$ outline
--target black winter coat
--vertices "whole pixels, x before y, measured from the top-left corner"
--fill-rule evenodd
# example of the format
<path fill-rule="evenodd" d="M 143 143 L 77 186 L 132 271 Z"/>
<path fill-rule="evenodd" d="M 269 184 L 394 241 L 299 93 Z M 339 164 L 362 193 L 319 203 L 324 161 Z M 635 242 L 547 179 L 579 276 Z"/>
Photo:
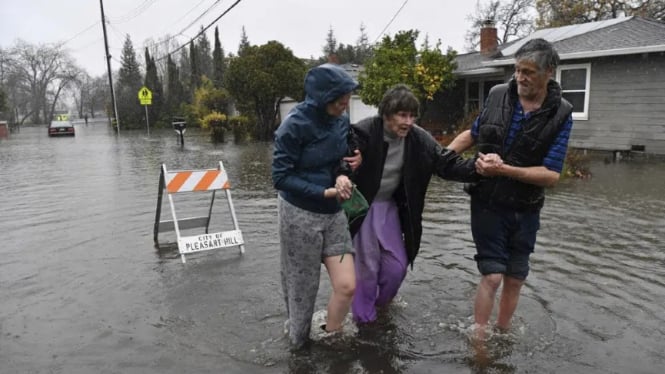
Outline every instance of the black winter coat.
<path fill-rule="evenodd" d="M 412 265 L 419 251 L 422 232 L 422 215 L 427 187 L 433 174 L 445 179 L 466 182 L 478 181 L 479 176 L 475 173 L 474 159 L 464 160 L 453 151 L 443 148 L 426 130 L 414 125 L 405 138 L 404 159 L 400 183 L 393 196 L 399 209 L 399 215 L 408 261 Z M 357 187 L 371 205 L 378 191 L 389 145 L 384 141 L 383 119 L 377 115 L 363 120 L 356 124 L 352 125 L 358 141 L 358 147 L 362 155 L 362 163 L 352 178 Z M 359 231 L 363 219 L 356 219 L 350 227 L 352 237 Z"/>

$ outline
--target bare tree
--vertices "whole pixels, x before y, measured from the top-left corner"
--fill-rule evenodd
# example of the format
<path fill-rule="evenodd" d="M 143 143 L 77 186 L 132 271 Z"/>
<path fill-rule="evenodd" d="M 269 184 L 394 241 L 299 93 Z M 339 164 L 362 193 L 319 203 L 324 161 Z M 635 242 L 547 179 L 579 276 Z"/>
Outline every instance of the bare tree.
<path fill-rule="evenodd" d="M 61 94 L 65 88 L 77 80 L 82 73 L 81 69 L 76 66 L 68 56 L 64 56 L 60 62 L 58 71 L 51 83 L 47 87 L 44 110 L 43 114 L 45 122 L 49 122 L 53 116 Z"/>
<path fill-rule="evenodd" d="M 665 22 L 665 0 L 648 0 L 644 1 L 640 1 L 634 2 L 639 4 L 633 4 L 629 10 L 629 14 L 643 17 Z"/>
<path fill-rule="evenodd" d="M 89 100 L 91 83 L 92 79 L 87 73 L 82 73 L 77 79 L 73 81 L 69 88 L 68 92 L 72 98 L 76 107 L 77 113 L 80 119 L 85 115 L 85 102 Z"/>
<path fill-rule="evenodd" d="M 636 15 L 661 21 L 665 21 L 665 0 L 536 0 L 536 6 L 539 16 L 537 23 L 539 27 L 554 27 L 598 21 L 626 16 Z"/>
<path fill-rule="evenodd" d="M 22 124 L 28 117 L 32 115 L 35 109 L 30 108 L 31 99 L 29 87 L 23 79 L 14 71 L 13 66 L 15 62 L 10 50 L 0 50 L 0 83 L 7 94 L 6 101 L 7 110 L 10 122 L 15 123 Z"/>
<path fill-rule="evenodd" d="M 472 51 L 477 50 L 479 43 L 481 26 L 488 20 L 493 21 L 497 27 L 498 35 L 497 39 L 498 44 L 503 44 L 515 39 L 525 36 L 534 31 L 534 13 L 535 7 L 534 0 L 510 0 L 506 1 L 496 0 L 490 0 L 481 5 L 480 0 L 476 6 L 476 12 L 466 17 L 472 24 L 471 28 L 466 35 L 466 47 L 468 51 Z"/>
<path fill-rule="evenodd" d="M 73 62 L 68 53 L 60 48 L 44 45 L 37 46 L 18 40 L 10 50 L 7 65 L 7 77 L 5 81 L 12 94 L 8 95 L 10 104 L 15 110 L 16 118 L 21 124 L 28 116 L 32 117 L 32 123 L 41 123 L 50 121 L 54 109 L 63 89 L 80 75 L 81 71 Z"/>

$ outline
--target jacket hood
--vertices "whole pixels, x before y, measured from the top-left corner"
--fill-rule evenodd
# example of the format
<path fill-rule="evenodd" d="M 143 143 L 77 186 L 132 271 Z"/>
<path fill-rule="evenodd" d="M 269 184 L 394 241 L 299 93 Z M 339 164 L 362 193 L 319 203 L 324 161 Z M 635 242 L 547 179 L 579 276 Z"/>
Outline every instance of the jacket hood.
<path fill-rule="evenodd" d="M 304 87 L 306 95 L 305 102 L 318 108 L 323 108 L 329 103 L 344 95 L 349 93 L 356 89 L 359 85 L 344 69 L 337 65 L 327 63 L 310 69 L 306 74 Z"/>

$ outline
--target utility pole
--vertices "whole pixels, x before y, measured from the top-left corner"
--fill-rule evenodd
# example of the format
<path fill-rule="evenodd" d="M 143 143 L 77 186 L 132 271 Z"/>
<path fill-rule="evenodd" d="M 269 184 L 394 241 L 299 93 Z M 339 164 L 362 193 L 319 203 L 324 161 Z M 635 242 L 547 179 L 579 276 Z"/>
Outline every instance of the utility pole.
<path fill-rule="evenodd" d="M 111 94 L 111 99 L 115 117 L 117 129 L 117 134 L 120 135 L 120 126 L 119 119 L 115 97 L 115 91 L 114 93 L 111 65 L 109 51 L 108 44 L 106 28 L 105 23 L 106 23 L 105 18 L 103 5 L 103 1 L 101 0 L 100 1 L 101 16 L 103 31 L 106 57 L 107 61 L 107 67 L 109 83 Z"/>

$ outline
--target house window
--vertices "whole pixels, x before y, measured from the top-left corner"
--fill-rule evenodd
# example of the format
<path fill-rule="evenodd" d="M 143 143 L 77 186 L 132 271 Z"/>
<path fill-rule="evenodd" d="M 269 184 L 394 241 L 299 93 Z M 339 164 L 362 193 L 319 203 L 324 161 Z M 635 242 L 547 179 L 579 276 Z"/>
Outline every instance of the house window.
<path fill-rule="evenodd" d="M 467 112 L 473 112 L 479 108 L 480 93 L 479 92 L 479 82 L 475 81 L 470 81 L 468 84 L 468 101 Z"/>
<path fill-rule="evenodd" d="M 573 105 L 573 119 L 580 120 L 588 120 L 588 110 L 590 90 L 590 64 L 577 64 L 575 65 L 566 65 L 560 66 L 557 70 L 557 80 L 560 84 L 562 88 L 562 96 Z"/>
<path fill-rule="evenodd" d="M 505 82 L 503 80 L 495 79 L 486 79 L 488 80 L 469 81 L 468 84 L 467 109 L 467 113 L 469 113 L 482 108 L 487 97 L 490 89 L 494 86 Z"/>

